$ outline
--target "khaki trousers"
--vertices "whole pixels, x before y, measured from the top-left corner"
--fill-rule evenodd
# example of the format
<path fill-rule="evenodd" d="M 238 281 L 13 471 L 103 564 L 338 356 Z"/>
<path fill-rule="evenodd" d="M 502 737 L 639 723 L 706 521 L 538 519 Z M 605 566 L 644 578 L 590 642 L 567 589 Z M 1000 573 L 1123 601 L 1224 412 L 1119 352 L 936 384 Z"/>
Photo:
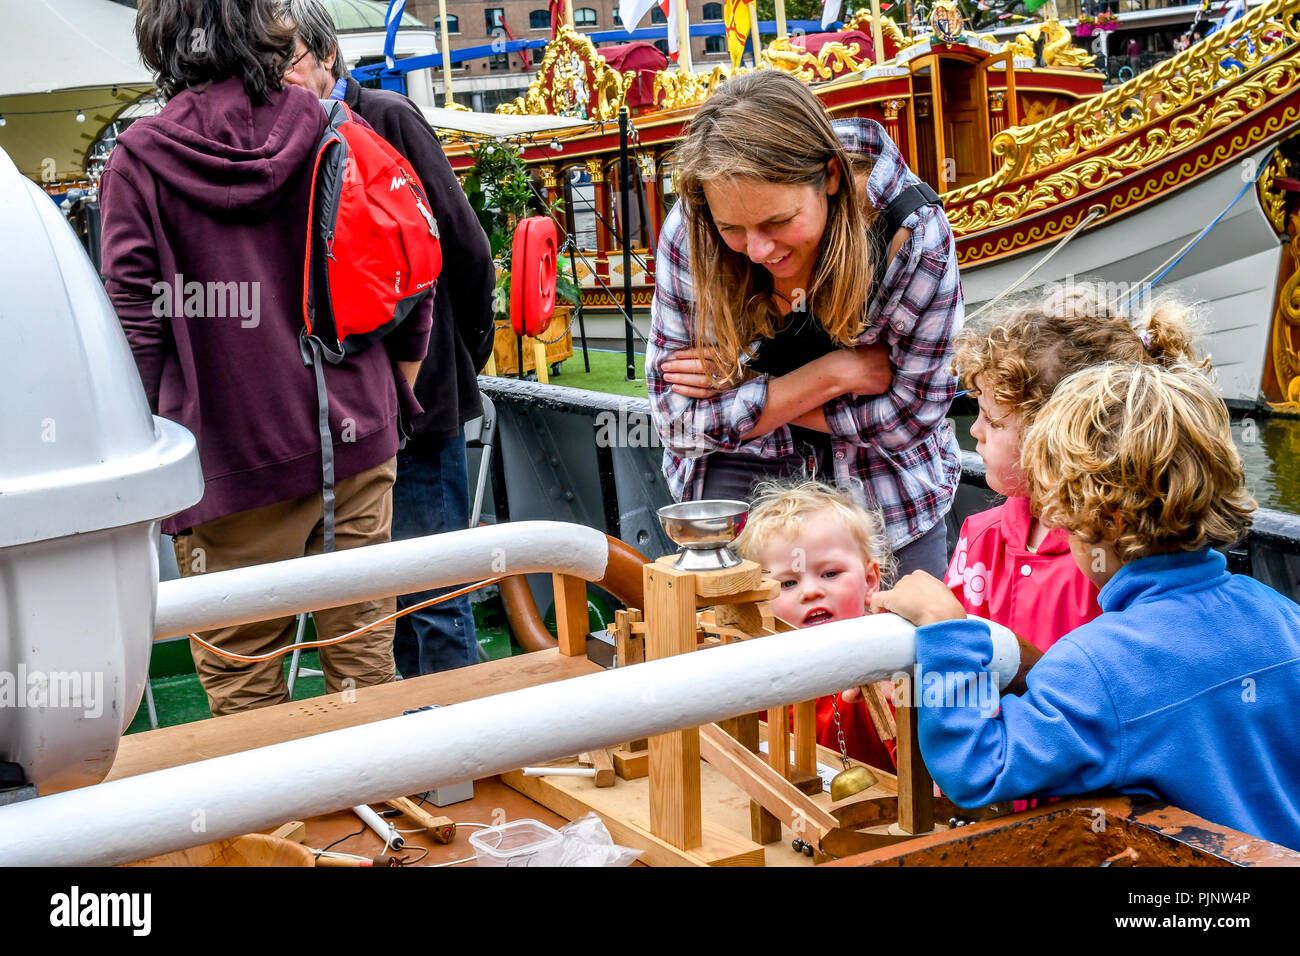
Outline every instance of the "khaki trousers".
<path fill-rule="evenodd" d="M 308 496 L 230 515 L 194 527 L 190 534 L 176 536 L 174 544 L 182 577 L 290 559 L 323 551 L 323 507 L 320 493 Z M 196 667 L 214 717 L 290 701 L 283 671 L 289 654 L 258 664 L 229 660 L 190 643 Z M 389 541 L 392 517 L 392 488 L 396 471 L 396 458 L 336 484 L 335 546 L 338 551 Z M 390 622 L 343 643 L 319 649 L 327 693 L 395 680 L 393 652 L 394 623 Z M 201 636 L 219 648 L 245 655 L 257 655 L 292 644 L 296 620 L 291 617 L 208 631 Z M 395 598 L 388 598 L 317 611 L 313 615 L 319 639 L 334 638 L 394 612 Z"/>

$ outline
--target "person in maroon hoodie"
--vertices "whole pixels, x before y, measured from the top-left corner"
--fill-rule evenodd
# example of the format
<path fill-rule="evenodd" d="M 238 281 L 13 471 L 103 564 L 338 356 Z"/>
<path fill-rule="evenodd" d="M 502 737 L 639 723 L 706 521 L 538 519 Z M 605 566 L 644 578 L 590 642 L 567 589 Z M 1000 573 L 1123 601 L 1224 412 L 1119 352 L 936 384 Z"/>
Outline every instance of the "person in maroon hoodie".
<path fill-rule="evenodd" d="M 136 23 L 137 46 L 167 102 L 158 115 L 135 122 L 118 140 L 101 181 L 104 282 L 133 351 L 152 410 L 186 426 L 197 438 L 206 489 L 199 503 L 165 521 L 183 576 L 299 557 L 322 550 L 322 474 L 314 374 L 301 358 L 302 284 L 313 156 L 325 127 L 325 113 L 315 97 L 282 81 L 292 67 L 293 33 L 276 15 L 275 0 L 141 0 Z M 421 410 L 410 388 L 427 347 L 434 301 L 427 296 L 418 311 L 375 347 L 325 370 L 336 477 L 336 549 L 389 541 L 400 407 L 413 417 Z M 281 659 L 246 665 L 194 647 L 195 664 L 215 715 L 288 701 Z M 392 623 L 320 652 L 328 692 L 391 681 L 394 677 Z M 206 639 L 230 652 L 253 656 L 291 643 L 293 618 L 209 631 Z M 316 612 L 320 637 L 338 636 L 394 611 L 392 598 Z"/>

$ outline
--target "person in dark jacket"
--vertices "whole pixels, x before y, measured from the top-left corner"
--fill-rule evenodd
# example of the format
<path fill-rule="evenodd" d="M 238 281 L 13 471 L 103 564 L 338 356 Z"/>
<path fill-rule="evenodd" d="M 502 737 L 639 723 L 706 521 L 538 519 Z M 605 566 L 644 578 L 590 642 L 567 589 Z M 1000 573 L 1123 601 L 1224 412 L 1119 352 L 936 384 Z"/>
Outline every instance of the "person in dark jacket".
<path fill-rule="evenodd" d="M 398 457 L 398 474 L 394 492 L 393 538 L 402 539 L 466 528 L 470 516 L 464 424 L 483 414 L 476 376 L 491 354 L 494 333 L 491 301 L 496 278 L 489 243 L 428 122 L 410 99 L 393 91 L 363 88 L 349 74 L 339 54 L 334 22 L 319 0 L 281 0 L 282 17 L 296 28 L 293 68 L 285 78 L 322 98 L 340 99 L 408 159 L 427 193 L 439 225 L 444 266 L 436 289 L 434 326 L 414 392 L 426 411 L 413 422 L 413 433 Z M 403 676 L 415 676 L 477 663 L 478 647 L 469 598 L 465 596 L 405 616 L 397 620 L 395 647 L 397 665 Z M 398 607 L 406 607 L 442 593 L 436 590 L 398 597 Z"/>
<path fill-rule="evenodd" d="M 282 82 L 293 47 L 292 34 L 277 17 L 273 0 L 141 0 L 135 27 L 140 53 L 168 101 L 158 115 L 135 122 L 118 140 L 101 181 L 105 286 L 127 336 L 152 410 L 187 427 L 196 437 L 206 485 L 199 503 L 162 523 L 173 536 L 182 576 L 299 557 L 323 549 L 322 470 L 314 373 L 301 358 L 302 284 L 314 155 L 327 121 L 315 97 Z M 378 346 L 324 370 L 335 453 L 337 549 L 389 541 L 399 408 L 419 414 L 410 385 L 427 350 L 433 303 L 428 300 Z M 242 663 L 194 646 L 196 666 L 214 715 L 288 701 L 282 660 Z M 394 680 L 391 624 L 320 651 L 328 692 Z M 226 651 L 255 656 L 292 643 L 293 618 L 210 631 L 205 638 Z M 393 612 L 392 598 L 317 612 L 315 621 L 321 638 L 341 635 Z"/>

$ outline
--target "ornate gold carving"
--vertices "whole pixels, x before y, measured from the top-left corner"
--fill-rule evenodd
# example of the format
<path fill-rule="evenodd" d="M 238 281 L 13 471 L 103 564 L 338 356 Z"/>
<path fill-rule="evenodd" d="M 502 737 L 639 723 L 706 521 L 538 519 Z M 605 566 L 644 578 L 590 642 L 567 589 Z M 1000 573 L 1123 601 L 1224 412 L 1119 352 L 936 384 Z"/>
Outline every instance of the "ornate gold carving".
<path fill-rule="evenodd" d="M 638 165 L 641 178 L 643 182 L 655 182 L 657 175 L 655 157 L 647 152 L 638 152 L 635 157 Z"/>
<path fill-rule="evenodd" d="M 596 120 L 614 120 L 624 104 L 628 87 L 635 78 L 635 72 L 620 73 L 610 68 L 606 60 L 597 51 L 590 38 L 565 25 L 554 40 L 547 45 L 545 56 L 525 96 L 498 107 L 496 113 L 516 115 L 546 115 L 573 116 Z M 594 109 L 592 101 L 593 92 L 595 96 Z"/>
<path fill-rule="evenodd" d="M 543 187 L 547 189 L 554 189 L 558 188 L 558 181 L 556 175 L 556 168 L 552 165 L 541 165 L 537 168 L 541 174 Z"/>
<path fill-rule="evenodd" d="M 1300 301 L 1300 208 L 1291 217 L 1290 231 L 1292 236 L 1286 252 L 1291 270 L 1279 294 L 1270 337 L 1270 359 L 1283 399 L 1281 403 L 1270 403 L 1277 411 L 1300 412 Z"/>
<path fill-rule="evenodd" d="M 1034 45 L 1041 35 L 1047 37 L 1043 52 L 1044 63 L 1049 67 L 1090 68 L 1095 62 L 1095 56 L 1072 45 L 1073 35 L 1055 19 L 1050 19 L 1043 23 L 1031 25 L 1002 47 L 1004 51 L 1010 49 L 1018 56 L 1035 59 Z"/>
<path fill-rule="evenodd" d="M 1005 108 L 1005 92 L 1001 91 L 989 92 L 988 101 L 989 110 L 994 113 L 1001 113 Z"/>
<path fill-rule="evenodd" d="M 887 121 L 893 121 L 898 119 L 900 110 L 906 106 L 906 101 L 899 99 L 889 99 L 883 104 L 884 108 L 884 116 Z"/>
<path fill-rule="evenodd" d="M 1260 205 L 1278 233 L 1282 234 L 1286 232 L 1285 206 L 1286 192 L 1277 188 L 1274 184 L 1277 178 L 1291 175 L 1291 163 L 1279 153 L 1274 154 L 1269 164 L 1260 174 L 1257 184 L 1257 188 Z"/>
<path fill-rule="evenodd" d="M 601 160 L 594 158 L 585 161 L 585 166 L 589 174 L 593 184 L 601 184 L 605 182 L 604 173 L 604 168 Z"/>
<path fill-rule="evenodd" d="M 747 68 L 728 69 L 722 66 L 717 66 L 708 74 L 687 73 L 681 70 L 665 71 L 656 74 L 654 87 L 656 102 L 662 91 L 664 97 L 663 110 L 673 110 L 687 108 L 703 103 L 719 84 L 732 75 L 738 76 L 752 71 Z"/>
<path fill-rule="evenodd" d="M 992 178 L 946 193 L 945 202 L 955 234 L 964 235 L 997 227 L 1115 181 L 1176 154 L 1225 129 L 1300 84 L 1300 12 L 1292 0 L 1270 0 L 1244 18 L 1131 81 L 1032 126 L 1013 127 L 994 136 L 991 152 L 1003 162 Z M 1203 154 L 1194 161 L 1197 170 L 1227 157 L 1216 148 L 1216 161 Z M 1264 135 L 1256 127 L 1256 136 L 1233 137 L 1234 150 Z M 1174 182 L 1194 173 L 1184 164 Z M 1241 66 L 1227 64 L 1234 56 Z M 972 261 L 985 257 L 983 249 Z"/>
<path fill-rule="evenodd" d="M 762 52 L 762 60 L 765 67 L 786 72 L 806 83 L 824 80 L 849 72 L 858 72 L 874 65 L 874 60 L 856 39 L 847 44 L 835 41 L 827 42 L 815 55 L 792 45 L 789 38 L 773 40 Z"/>

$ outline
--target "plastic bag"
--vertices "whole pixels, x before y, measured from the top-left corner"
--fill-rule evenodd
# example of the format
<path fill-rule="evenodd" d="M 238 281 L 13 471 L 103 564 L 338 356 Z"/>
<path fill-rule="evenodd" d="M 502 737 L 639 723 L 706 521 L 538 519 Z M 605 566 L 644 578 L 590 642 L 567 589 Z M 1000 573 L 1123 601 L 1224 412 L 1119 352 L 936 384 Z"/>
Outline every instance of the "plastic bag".
<path fill-rule="evenodd" d="M 616 845 L 601 818 L 593 811 L 585 816 L 562 827 L 558 831 L 563 839 L 558 860 L 554 865 L 566 867 L 615 867 L 628 866 L 641 855 L 644 851 Z"/>

